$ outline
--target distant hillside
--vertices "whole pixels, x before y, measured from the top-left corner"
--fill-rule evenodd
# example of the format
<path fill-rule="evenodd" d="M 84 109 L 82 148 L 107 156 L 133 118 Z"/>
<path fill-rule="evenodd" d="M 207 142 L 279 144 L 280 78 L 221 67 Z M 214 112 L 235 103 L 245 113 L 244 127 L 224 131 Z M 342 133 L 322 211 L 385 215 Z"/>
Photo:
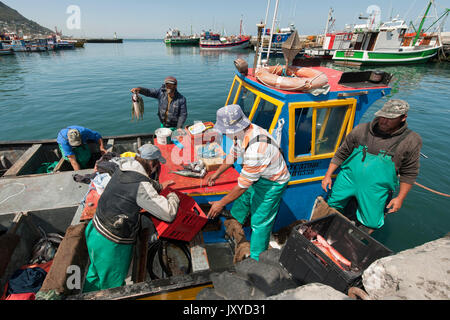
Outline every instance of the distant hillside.
<path fill-rule="evenodd" d="M 9 7 L 0 1 L 0 32 L 5 31 L 10 32 L 14 32 L 18 34 L 23 33 L 23 35 L 29 35 L 34 36 L 41 35 L 45 36 L 54 33 L 53 31 L 47 28 L 41 26 L 37 23 L 24 17 L 17 11 Z"/>

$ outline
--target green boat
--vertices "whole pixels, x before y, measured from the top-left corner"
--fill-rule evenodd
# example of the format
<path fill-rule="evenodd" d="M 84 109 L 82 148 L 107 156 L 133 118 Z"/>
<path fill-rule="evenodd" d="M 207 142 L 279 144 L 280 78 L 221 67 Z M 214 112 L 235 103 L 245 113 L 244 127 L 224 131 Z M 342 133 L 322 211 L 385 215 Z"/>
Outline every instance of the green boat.
<path fill-rule="evenodd" d="M 177 29 L 170 29 L 166 34 L 164 41 L 166 45 L 199 45 L 200 37 L 195 35 L 181 35 L 180 31 Z"/>
<path fill-rule="evenodd" d="M 346 49 L 339 49 L 335 51 L 332 58 L 335 62 L 347 64 L 364 65 L 425 63 L 438 54 L 438 52 L 442 47 L 440 32 L 424 33 L 424 23 L 433 1 L 430 1 L 426 9 L 418 30 L 413 29 L 415 32 L 408 33 L 408 26 L 405 21 L 396 18 L 382 24 L 377 29 L 370 25 L 355 27 L 353 34 L 352 45 Z M 447 16 L 449 12 L 448 9 L 438 20 Z M 435 25 L 436 21 L 431 25 Z"/>

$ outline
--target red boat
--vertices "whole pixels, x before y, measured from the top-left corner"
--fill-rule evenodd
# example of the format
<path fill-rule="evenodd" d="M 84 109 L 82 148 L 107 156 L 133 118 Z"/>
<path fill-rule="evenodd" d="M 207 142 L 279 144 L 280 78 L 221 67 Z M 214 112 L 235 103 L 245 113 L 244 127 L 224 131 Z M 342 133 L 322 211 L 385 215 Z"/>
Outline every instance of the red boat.
<path fill-rule="evenodd" d="M 250 44 L 250 36 L 239 36 L 235 37 L 235 36 L 225 38 L 221 38 L 219 34 L 215 34 L 207 32 L 205 32 L 200 40 L 200 49 L 241 49 L 248 48 Z"/>

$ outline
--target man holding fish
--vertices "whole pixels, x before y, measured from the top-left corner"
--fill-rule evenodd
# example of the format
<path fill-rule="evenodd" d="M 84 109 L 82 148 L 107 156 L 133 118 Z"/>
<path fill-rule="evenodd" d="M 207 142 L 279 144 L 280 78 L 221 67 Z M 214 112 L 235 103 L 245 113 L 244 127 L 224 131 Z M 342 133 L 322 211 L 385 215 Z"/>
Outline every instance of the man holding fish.
<path fill-rule="evenodd" d="M 287 186 L 291 176 L 288 170 L 282 154 L 279 148 L 266 130 L 252 123 L 244 114 L 240 106 L 235 104 L 226 106 L 217 111 L 217 120 L 214 128 L 234 141 L 234 145 L 225 161 L 213 175 L 208 178 L 208 185 L 212 186 L 220 175 L 233 165 L 239 157 L 243 158 L 242 170 L 238 179 L 238 185 L 231 190 L 229 194 L 219 201 L 213 202 L 208 215 L 212 219 L 219 215 L 225 206 L 234 201 L 230 214 L 242 225 L 250 215 L 252 231 L 250 246 L 250 257 L 258 261 L 260 253 L 267 250 L 271 233 L 279 207 L 282 195 Z"/>
<path fill-rule="evenodd" d="M 171 128 L 173 130 L 182 128 L 187 118 L 186 98 L 177 91 L 177 79 L 171 76 L 165 78 L 164 83 L 159 89 L 156 88 L 150 89 L 139 87 L 131 89 L 132 94 L 141 94 L 145 96 L 154 98 L 159 100 L 158 115 L 161 123 L 161 127 Z"/>

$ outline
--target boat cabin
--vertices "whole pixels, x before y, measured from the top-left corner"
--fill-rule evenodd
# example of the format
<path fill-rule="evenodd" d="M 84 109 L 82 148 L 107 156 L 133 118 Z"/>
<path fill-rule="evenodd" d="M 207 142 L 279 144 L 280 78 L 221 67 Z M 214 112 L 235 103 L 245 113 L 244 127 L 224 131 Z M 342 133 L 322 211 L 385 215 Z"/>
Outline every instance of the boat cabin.
<path fill-rule="evenodd" d="M 391 77 L 388 73 L 372 71 L 344 73 L 340 71 L 322 67 L 313 68 L 324 73 L 328 76 L 330 89 L 327 93 L 314 95 L 313 93 L 285 91 L 269 87 L 258 81 L 253 75 L 252 69 L 245 75 L 237 71 L 232 82 L 225 104 L 239 104 L 251 122 L 267 130 L 276 139 L 280 139 L 280 146 L 292 177 L 285 192 L 274 227 L 274 231 L 286 226 L 295 221 L 303 219 L 309 220 L 316 197 L 325 195 L 320 185 L 331 159 L 345 137 L 360 121 L 362 116 L 374 102 L 390 93 L 389 82 Z M 203 204 L 220 199 L 236 185 L 242 163 L 240 159 L 217 180 L 215 186 L 207 187 L 207 179 L 211 171 L 202 179 L 176 176 L 173 172 L 182 169 L 181 164 L 199 160 L 198 148 L 219 142 L 222 154 L 228 154 L 233 144 L 226 136 L 219 138 L 212 129 L 195 137 L 188 133 L 184 136 L 176 137 L 182 145 L 182 149 L 173 144 L 160 145 L 155 141 L 168 161 L 162 168 L 160 180 L 172 180 L 176 182 L 173 188 L 192 196 L 198 203 Z M 223 156 L 217 159 L 215 170 L 222 162 Z"/>

